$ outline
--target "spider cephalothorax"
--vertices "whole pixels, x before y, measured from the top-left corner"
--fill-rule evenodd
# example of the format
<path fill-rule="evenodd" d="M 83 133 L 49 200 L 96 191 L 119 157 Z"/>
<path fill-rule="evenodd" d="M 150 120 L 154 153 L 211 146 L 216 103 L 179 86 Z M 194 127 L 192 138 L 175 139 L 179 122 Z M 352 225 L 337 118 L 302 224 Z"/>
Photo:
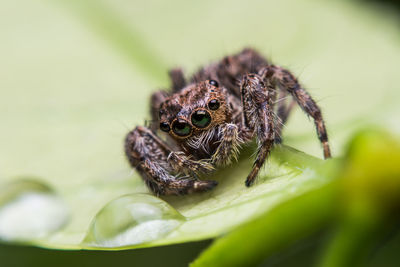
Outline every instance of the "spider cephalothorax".
<path fill-rule="evenodd" d="M 299 84 L 296 79 L 289 71 L 269 63 L 252 49 L 244 49 L 241 53 L 226 57 L 220 61 L 203 68 L 192 76 L 191 80 L 187 83 L 181 70 L 177 69 L 170 71 L 172 86 L 171 92 L 161 91 L 152 94 L 151 103 L 153 121 L 157 122 L 150 128 L 138 126 L 126 136 L 125 151 L 132 166 L 137 169 L 149 187 L 157 194 L 185 194 L 198 191 L 207 191 L 218 184 L 214 181 L 199 180 L 197 175 L 201 173 L 209 173 L 219 166 L 230 164 L 238 155 L 241 144 L 256 138 L 259 146 L 253 168 L 246 180 L 246 185 L 250 186 L 254 181 L 261 167 L 264 163 L 274 143 L 281 143 L 281 129 L 296 102 L 310 116 L 314 119 L 318 136 L 323 146 L 325 159 L 330 157 L 327 134 L 320 110 L 312 98 Z M 167 141 L 163 141 L 156 134 L 158 130 L 168 134 Z M 284 101 L 289 93 L 293 98 L 291 102 Z M 280 101 L 275 101 L 279 95 Z"/>
<path fill-rule="evenodd" d="M 159 113 L 160 129 L 165 132 L 168 132 L 171 136 L 179 141 L 202 133 L 231 119 L 231 114 L 225 96 L 227 93 L 224 88 L 220 88 L 218 83 L 213 80 L 210 80 L 192 84 L 183 88 L 181 92 L 175 94 L 167 98 L 160 106 Z"/>

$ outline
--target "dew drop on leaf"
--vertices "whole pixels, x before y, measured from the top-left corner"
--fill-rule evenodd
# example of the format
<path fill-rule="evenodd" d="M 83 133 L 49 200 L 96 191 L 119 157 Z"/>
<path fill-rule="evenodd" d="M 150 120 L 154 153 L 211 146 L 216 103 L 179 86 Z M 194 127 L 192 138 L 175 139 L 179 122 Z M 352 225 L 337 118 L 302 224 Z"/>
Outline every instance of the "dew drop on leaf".
<path fill-rule="evenodd" d="M 38 181 L 25 179 L 14 182 L 2 186 L 0 192 L 0 240 L 11 241 L 25 241 L 33 239 L 41 239 L 58 230 L 65 224 L 68 218 L 68 210 L 64 202 L 47 186 Z"/>
<path fill-rule="evenodd" d="M 89 230 L 83 242 L 83 246 L 94 247 L 120 247 L 139 244 L 156 240 L 165 236 L 181 224 L 186 218 L 178 212 L 167 203 L 159 198 L 145 194 L 129 194 L 121 197 L 110 202 L 99 211 L 92 222 Z"/>

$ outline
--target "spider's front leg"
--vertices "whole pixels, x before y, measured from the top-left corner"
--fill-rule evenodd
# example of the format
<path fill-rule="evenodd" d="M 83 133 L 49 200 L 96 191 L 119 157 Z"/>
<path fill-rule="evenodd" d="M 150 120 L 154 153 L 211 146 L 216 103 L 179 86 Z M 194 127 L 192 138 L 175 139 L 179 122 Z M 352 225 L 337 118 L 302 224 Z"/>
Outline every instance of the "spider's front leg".
<path fill-rule="evenodd" d="M 243 119 L 245 127 L 253 131 L 257 135 L 258 147 L 257 156 L 252 169 L 245 182 L 246 186 L 251 186 L 269 154 L 274 143 L 275 133 L 275 125 L 273 109 L 273 101 L 275 92 L 274 87 L 268 84 L 265 84 L 260 76 L 255 74 L 248 74 L 243 77 L 240 85 L 244 117 Z"/>
<path fill-rule="evenodd" d="M 304 88 L 302 88 L 295 77 L 289 71 L 278 66 L 273 65 L 269 65 L 260 71 L 260 75 L 263 77 L 264 83 L 270 83 L 274 86 L 277 85 L 291 94 L 294 99 L 302 109 L 305 113 L 313 118 L 315 124 L 318 137 L 323 146 L 324 158 L 326 159 L 331 157 L 330 146 L 329 148 L 328 137 L 325 125 L 320 108 Z M 289 106 L 286 112 L 282 113 L 286 115 L 285 120 L 290 111 L 291 107 Z"/>
<path fill-rule="evenodd" d="M 168 162 L 168 157 L 173 151 L 149 129 L 145 127 L 137 127 L 127 135 L 125 142 L 125 152 L 132 166 L 135 167 L 151 190 L 157 194 L 164 195 L 177 195 L 210 190 L 218 184 L 214 181 L 202 181 L 192 177 L 178 177 L 172 174 L 177 170 Z M 185 166 L 188 162 L 183 162 L 177 165 Z"/>
<path fill-rule="evenodd" d="M 227 123 L 222 125 L 219 129 L 218 136 L 219 144 L 216 150 L 212 156 L 211 160 L 215 165 L 220 166 L 229 165 L 233 159 L 237 160 L 238 155 L 240 146 L 243 142 L 243 140 L 239 132 L 237 125 L 231 123 Z"/>
<path fill-rule="evenodd" d="M 176 171 L 180 173 L 182 173 L 188 176 L 197 177 L 198 172 L 199 173 L 209 173 L 213 171 L 214 167 L 210 164 L 208 160 L 192 160 L 190 157 L 186 156 L 184 152 L 178 151 L 180 152 L 171 151 L 168 155 L 167 160 L 171 167 Z"/>

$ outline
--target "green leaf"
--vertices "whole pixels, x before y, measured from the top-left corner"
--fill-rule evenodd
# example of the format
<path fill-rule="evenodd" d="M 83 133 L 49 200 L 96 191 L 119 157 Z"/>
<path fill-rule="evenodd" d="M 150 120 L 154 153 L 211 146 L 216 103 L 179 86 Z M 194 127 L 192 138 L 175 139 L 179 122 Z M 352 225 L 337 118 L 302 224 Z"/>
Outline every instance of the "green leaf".
<path fill-rule="evenodd" d="M 214 191 L 191 196 L 137 199 L 138 195 L 149 192 L 136 172 L 131 171 L 125 159 L 122 146 L 124 135 L 136 125 L 143 124 L 148 115 L 148 97 L 158 87 L 168 87 L 165 77 L 168 67 L 183 66 L 188 73 L 202 65 L 250 45 L 257 48 L 276 63 L 288 67 L 295 72 L 321 106 L 327 123 L 334 156 L 341 155 L 347 138 L 359 127 L 376 123 L 399 132 L 399 125 L 396 121 L 399 107 L 396 101 L 400 93 L 397 84 L 397 65 L 400 59 L 398 30 L 393 17 L 344 1 L 325 3 L 313 0 L 268 2 L 250 1 L 245 5 L 240 1 L 223 2 L 151 1 L 136 3 L 129 1 L 10 1 L 0 2 L 1 57 L 3 66 L 0 71 L 0 120 L 2 124 L 0 143 L 0 181 L 4 189 L 0 193 L 0 218 L 7 218 L 7 224 L 0 223 L 1 240 L 8 242 L 19 242 L 51 248 L 78 249 L 110 249 L 152 246 L 212 238 L 228 232 L 240 225 L 272 210 L 278 205 L 329 183 L 336 168 L 334 160 L 325 163 L 316 157 L 322 155 L 312 123 L 297 109 L 284 131 L 285 146 L 277 146 L 256 184 L 250 188 L 244 187 L 244 180 L 251 167 L 254 146 L 245 147 L 239 162 L 211 176 L 220 183 Z M 148 207 L 157 215 L 127 216 L 132 210 L 132 201 Z M 142 227 L 143 236 L 128 237 L 138 224 Z M 36 209 L 43 220 L 34 225 L 32 219 L 37 218 L 31 209 Z M 30 177 L 28 186 L 19 180 Z M 103 228 L 115 222 L 115 229 Z"/>
<path fill-rule="evenodd" d="M 400 139 L 386 132 L 374 129 L 362 131 L 351 140 L 343 169 L 339 174 L 340 179 L 339 190 L 340 201 L 336 203 L 341 206 L 336 234 L 326 247 L 320 264 L 324 267 L 345 266 L 364 266 L 370 261 L 371 257 L 380 245 L 389 241 L 387 236 L 392 236 L 393 228 L 398 228 L 398 215 L 400 204 L 400 152 Z"/>
<path fill-rule="evenodd" d="M 335 168 L 337 179 L 333 180 L 321 188 L 309 192 L 278 205 L 269 212 L 242 226 L 225 236 L 218 239 L 193 262 L 192 267 L 213 266 L 257 266 L 265 259 L 276 254 L 281 250 L 307 237 L 326 229 L 335 228 L 332 241 L 327 243 L 318 266 L 330 267 L 339 266 L 366 266 L 366 262 L 377 249 L 380 239 L 388 239 L 391 227 L 398 224 L 398 216 L 392 216 L 398 213 L 400 201 L 400 168 L 398 164 L 400 160 L 400 140 L 385 132 L 379 131 L 363 130 L 352 139 L 345 157 Z M 238 246 L 241 242 L 246 242 L 244 246 Z M 312 253 L 318 256 L 319 250 Z"/>

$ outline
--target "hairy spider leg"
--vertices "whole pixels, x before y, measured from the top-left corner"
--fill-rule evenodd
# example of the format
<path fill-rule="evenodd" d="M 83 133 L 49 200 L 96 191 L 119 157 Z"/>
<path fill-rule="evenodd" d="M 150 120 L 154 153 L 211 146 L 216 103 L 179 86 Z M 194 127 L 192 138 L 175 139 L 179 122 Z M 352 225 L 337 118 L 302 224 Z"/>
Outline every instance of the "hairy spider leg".
<path fill-rule="evenodd" d="M 213 188 L 217 185 L 217 181 L 202 181 L 192 177 L 178 177 L 170 174 L 178 166 L 181 168 L 193 168 L 192 163 L 195 164 L 195 168 L 199 168 L 195 161 L 192 161 L 185 156 L 178 154 L 177 157 L 170 155 L 177 155 L 171 149 L 148 128 L 139 126 L 129 133 L 125 140 L 125 152 L 132 166 L 136 168 L 152 191 L 160 195 L 168 194 L 169 195 L 179 195 L 197 192 L 207 191 Z"/>
<path fill-rule="evenodd" d="M 256 74 L 246 74 L 241 81 L 241 90 L 243 110 L 244 122 L 245 126 L 251 129 L 254 129 L 258 143 L 257 155 L 252 169 L 245 182 L 246 186 L 251 186 L 269 154 L 274 143 L 275 131 L 275 123 L 273 111 L 273 101 L 275 92 L 274 88 L 265 84 L 260 76 Z"/>
<path fill-rule="evenodd" d="M 268 80 L 275 84 L 279 85 L 278 88 L 283 88 L 289 92 L 293 97 L 301 108 L 305 113 L 313 118 L 315 124 L 318 137 L 323 146 L 323 150 L 324 158 L 326 159 L 331 157 L 330 146 L 329 148 L 328 137 L 324 121 L 322 117 L 321 111 L 317 104 L 307 92 L 306 90 L 302 88 L 295 77 L 287 70 L 281 67 L 273 65 L 268 66 L 262 71 L 264 80 Z"/>

